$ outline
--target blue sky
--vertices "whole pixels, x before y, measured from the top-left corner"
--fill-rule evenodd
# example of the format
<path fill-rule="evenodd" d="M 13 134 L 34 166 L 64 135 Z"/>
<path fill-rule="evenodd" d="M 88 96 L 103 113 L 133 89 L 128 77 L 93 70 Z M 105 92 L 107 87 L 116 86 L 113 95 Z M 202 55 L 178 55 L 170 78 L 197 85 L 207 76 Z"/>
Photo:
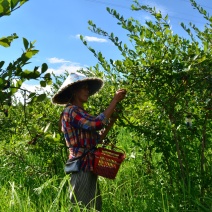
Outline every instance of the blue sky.
<path fill-rule="evenodd" d="M 79 38 L 80 34 L 85 36 L 90 46 L 104 54 L 107 59 L 116 59 L 120 58 L 120 54 L 109 40 L 104 37 L 95 34 L 88 30 L 88 20 L 92 20 L 96 25 L 108 32 L 112 32 L 124 42 L 128 40 L 126 33 L 117 23 L 117 20 L 106 11 L 106 6 L 114 9 L 126 18 L 132 17 L 143 23 L 152 17 L 148 14 L 140 11 L 136 12 L 131 11 L 130 6 L 133 2 L 130 0 L 62 0 L 58 1 L 54 0 L 30 0 L 19 9 L 13 12 L 11 16 L 7 16 L 0 18 L 0 37 L 11 35 L 16 32 L 19 38 L 13 42 L 10 48 L 6 48 L 0 47 L 0 60 L 4 60 L 7 64 L 20 56 L 23 48 L 22 37 L 26 38 L 30 41 L 36 40 L 35 46 L 40 52 L 32 59 L 31 64 L 25 67 L 31 69 L 35 66 L 41 66 L 42 63 L 47 63 L 50 70 L 57 74 L 61 74 L 66 70 L 70 71 L 85 67 L 93 66 L 97 63 L 96 59 L 88 49 L 84 46 Z M 186 36 L 179 23 L 183 22 L 188 25 L 189 21 L 193 23 L 202 30 L 205 22 L 198 12 L 193 8 L 188 0 L 155 0 L 153 1 L 143 0 L 139 3 L 154 6 L 164 14 L 168 14 L 169 16 L 173 31 L 179 35 Z M 199 4 L 212 15 L 212 0 L 206 0 L 204 1 L 198 0 L 196 2 Z"/>

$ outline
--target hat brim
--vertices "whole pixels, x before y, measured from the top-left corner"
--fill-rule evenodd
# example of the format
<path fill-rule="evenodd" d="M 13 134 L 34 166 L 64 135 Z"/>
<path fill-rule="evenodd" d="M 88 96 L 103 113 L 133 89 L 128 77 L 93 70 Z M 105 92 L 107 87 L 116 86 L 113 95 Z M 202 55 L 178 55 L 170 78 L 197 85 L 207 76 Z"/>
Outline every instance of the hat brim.
<path fill-rule="evenodd" d="M 55 104 L 64 105 L 70 103 L 70 100 L 72 93 L 74 85 L 75 85 L 82 82 L 86 82 L 88 85 L 89 92 L 89 96 L 93 95 L 99 91 L 102 87 L 103 85 L 103 81 L 101 79 L 97 78 L 85 78 L 87 79 L 77 81 L 73 83 L 71 83 L 66 86 L 60 90 L 53 96 L 52 101 Z"/>

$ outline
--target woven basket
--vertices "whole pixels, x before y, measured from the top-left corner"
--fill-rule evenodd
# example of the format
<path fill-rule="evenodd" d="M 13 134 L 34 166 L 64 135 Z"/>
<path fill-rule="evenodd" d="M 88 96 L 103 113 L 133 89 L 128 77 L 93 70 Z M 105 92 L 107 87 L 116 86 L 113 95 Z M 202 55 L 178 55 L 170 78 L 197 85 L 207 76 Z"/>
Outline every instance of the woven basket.
<path fill-rule="evenodd" d="M 94 162 L 94 173 L 101 176 L 106 178 L 113 179 L 115 178 L 118 171 L 122 162 L 124 161 L 125 157 L 125 152 L 122 150 L 116 147 L 114 148 L 122 151 L 120 152 L 114 151 L 114 149 L 112 150 L 99 147 L 94 153 L 95 157 Z"/>

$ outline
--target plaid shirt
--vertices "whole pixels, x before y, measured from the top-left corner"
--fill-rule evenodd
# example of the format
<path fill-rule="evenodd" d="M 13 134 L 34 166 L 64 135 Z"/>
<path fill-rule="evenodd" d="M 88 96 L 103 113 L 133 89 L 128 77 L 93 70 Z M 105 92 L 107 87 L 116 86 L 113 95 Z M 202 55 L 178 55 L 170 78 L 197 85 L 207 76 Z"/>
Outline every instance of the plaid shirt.
<path fill-rule="evenodd" d="M 64 109 L 61 122 L 62 122 L 62 131 L 64 134 L 65 139 L 67 147 L 69 148 L 70 156 L 69 154 L 69 159 L 80 156 L 86 149 L 90 149 L 96 146 L 100 141 L 100 137 L 98 132 L 97 131 L 102 129 L 107 122 L 107 120 L 104 114 L 102 112 L 101 114 L 97 116 L 93 116 L 89 115 L 86 111 L 79 107 L 74 105 L 69 105 Z M 87 171 L 92 171 L 93 169 L 94 155 L 89 153 L 82 159 L 81 168 L 82 170 Z"/>

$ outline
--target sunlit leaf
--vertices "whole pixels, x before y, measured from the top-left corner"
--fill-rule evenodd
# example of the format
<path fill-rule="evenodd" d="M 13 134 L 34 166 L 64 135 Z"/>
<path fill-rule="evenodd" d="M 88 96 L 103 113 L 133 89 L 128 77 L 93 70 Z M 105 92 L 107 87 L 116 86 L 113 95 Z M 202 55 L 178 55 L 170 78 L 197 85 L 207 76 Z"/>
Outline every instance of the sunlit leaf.
<path fill-rule="evenodd" d="M 20 5 L 22 5 L 29 1 L 30 0 L 21 0 L 20 3 Z"/>
<path fill-rule="evenodd" d="M 10 4 L 8 0 L 1 0 L 0 3 L 0 17 L 6 15 L 10 15 Z"/>
<path fill-rule="evenodd" d="M 11 42 L 8 38 L 2 37 L 4 38 L 0 38 L 0 45 L 5 47 L 9 47 L 11 43 Z"/>
<path fill-rule="evenodd" d="M 21 0 L 11 0 L 11 9 L 13 9 L 17 6 L 20 1 Z"/>
<path fill-rule="evenodd" d="M 12 94 L 16 93 L 18 91 L 18 87 L 13 87 L 10 89 Z"/>

